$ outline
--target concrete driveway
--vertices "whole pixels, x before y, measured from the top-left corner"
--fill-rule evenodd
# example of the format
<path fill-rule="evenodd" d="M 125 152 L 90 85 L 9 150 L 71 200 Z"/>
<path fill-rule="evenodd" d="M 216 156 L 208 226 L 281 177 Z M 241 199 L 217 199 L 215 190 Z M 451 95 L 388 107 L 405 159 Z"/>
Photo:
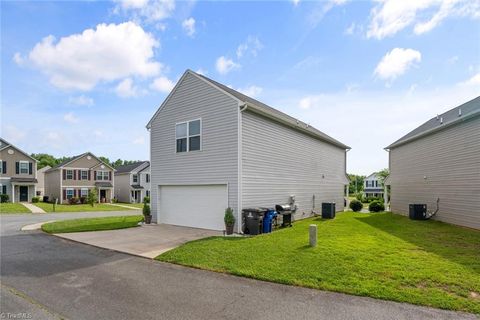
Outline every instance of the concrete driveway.
<path fill-rule="evenodd" d="M 103 248 L 131 254 L 148 258 L 153 258 L 186 242 L 212 236 L 218 236 L 224 234 L 221 232 L 202 229 L 185 227 L 162 224 L 152 224 L 150 225 L 142 225 L 141 227 L 106 231 L 67 233 L 54 235 L 59 237 Z"/>

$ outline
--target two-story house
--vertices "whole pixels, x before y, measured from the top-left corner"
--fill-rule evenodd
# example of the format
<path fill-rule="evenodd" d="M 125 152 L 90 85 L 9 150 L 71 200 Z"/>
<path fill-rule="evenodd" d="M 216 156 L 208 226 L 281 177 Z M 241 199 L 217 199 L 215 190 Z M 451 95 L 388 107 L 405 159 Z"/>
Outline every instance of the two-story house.
<path fill-rule="evenodd" d="M 117 167 L 115 173 L 115 197 L 119 202 L 137 203 L 141 203 L 145 196 L 150 196 L 150 161 L 140 161 L 134 163 Z"/>
<path fill-rule="evenodd" d="M 0 193 L 9 195 L 9 201 L 14 202 L 30 202 L 35 195 L 36 191 L 37 177 L 36 178 L 37 166 L 37 160 L 33 158 L 25 152 L 5 140 L 0 138 Z"/>
<path fill-rule="evenodd" d="M 58 199 L 58 203 L 67 203 L 70 198 L 76 198 L 87 197 L 89 190 L 97 188 L 98 192 L 98 202 L 110 202 L 113 196 L 114 182 L 114 174 L 115 169 L 108 164 L 102 161 L 90 152 L 87 152 L 81 155 L 73 157 L 53 167 L 45 172 L 45 195 L 49 197 L 49 200 Z"/>
<path fill-rule="evenodd" d="M 366 197 L 374 197 L 383 198 L 383 194 L 384 192 L 383 187 L 380 180 L 379 179 L 378 173 L 375 172 L 368 176 L 364 181 L 364 193 Z"/>

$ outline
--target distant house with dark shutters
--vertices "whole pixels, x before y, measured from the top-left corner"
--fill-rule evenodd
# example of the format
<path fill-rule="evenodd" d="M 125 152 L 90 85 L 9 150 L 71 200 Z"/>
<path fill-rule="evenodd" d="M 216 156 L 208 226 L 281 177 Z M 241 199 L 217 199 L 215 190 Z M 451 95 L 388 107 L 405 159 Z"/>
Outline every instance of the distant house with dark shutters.
<path fill-rule="evenodd" d="M 87 152 L 81 155 L 73 157 L 61 163 L 45 172 L 45 196 L 48 196 L 50 201 L 57 198 L 59 203 L 67 203 L 73 197 L 77 198 L 86 197 L 91 189 L 98 189 L 98 202 L 111 202 L 113 197 L 114 183 L 114 174 L 115 169 L 108 164 L 102 161 L 90 152 Z"/>
<path fill-rule="evenodd" d="M 115 187 L 114 187 L 116 199 L 121 202 L 132 203 L 141 203 L 145 196 L 150 196 L 150 161 L 141 161 L 116 167 L 115 176 Z"/>
<path fill-rule="evenodd" d="M 37 182 L 37 160 L 33 158 L 27 153 L 1 138 L 0 139 L 0 192 L 3 194 L 7 194 L 10 202 L 30 202 L 35 195 Z"/>

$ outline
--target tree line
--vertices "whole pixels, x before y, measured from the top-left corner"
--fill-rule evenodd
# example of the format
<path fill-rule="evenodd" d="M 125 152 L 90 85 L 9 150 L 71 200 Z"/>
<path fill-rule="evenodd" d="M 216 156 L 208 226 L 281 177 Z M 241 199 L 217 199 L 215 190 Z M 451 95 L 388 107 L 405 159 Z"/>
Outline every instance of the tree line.
<path fill-rule="evenodd" d="M 53 167 L 59 164 L 72 158 L 73 157 L 55 157 L 52 155 L 44 153 L 32 153 L 31 156 L 37 160 L 38 160 L 37 169 L 40 169 L 47 166 Z M 100 156 L 99 159 L 115 168 L 124 165 L 131 164 L 142 160 L 125 160 L 119 159 L 112 161 L 106 157 Z"/>

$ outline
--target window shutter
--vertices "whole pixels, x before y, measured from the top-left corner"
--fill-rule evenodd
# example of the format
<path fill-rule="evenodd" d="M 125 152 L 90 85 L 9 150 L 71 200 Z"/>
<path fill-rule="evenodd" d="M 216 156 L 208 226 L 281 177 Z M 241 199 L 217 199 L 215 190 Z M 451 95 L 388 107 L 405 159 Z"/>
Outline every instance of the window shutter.
<path fill-rule="evenodd" d="M 66 189 L 63 189 L 63 200 L 66 200 L 67 196 L 66 198 Z"/>
<path fill-rule="evenodd" d="M 110 182 L 112 179 L 111 175 L 112 173 L 113 172 L 109 171 L 109 178 Z"/>
<path fill-rule="evenodd" d="M 16 174 L 19 174 L 19 162 L 14 163 L 16 164 Z"/>
<path fill-rule="evenodd" d="M 91 170 L 88 170 L 88 180 L 91 180 Z"/>
<path fill-rule="evenodd" d="M 2 164 L 2 168 L 3 172 L 1 173 L 6 174 L 7 170 L 7 162 L 5 161 L 4 160 Z"/>
<path fill-rule="evenodd" d="M 31 162 L 29 162 L 29 175 L 32 175 L 33 171 L 33 163 Z"/>
<path fill-rule="evenodd" d="M 77 171 L 78 170 L 72 170 L 73 172 L 73 180 L 77 180 L 77 173 L 76 175 Z"/>
<path fill-rule="evenodd" d="M 81 189 L 78 189 L 78 197 L 80 198 L 82 194 L 81 193 Z"/>
<path fill-rule="evenodd" d="M 77 191 L 75 188 L 73 191 L 73 197 L 76 197 L 77 195 Z"/>
<path fill-rule="evenodd" d="M 8 186 L 4 185 L 2 187 L 2 194 L 7 194 L 7 187 Z"/>
<path fill-rule="evenodd" d="M 96 180 L 97 179 L 96 172 L 95 170 L 94 173 L 94 179 L 92 180 Z"/>
<path fill-rule="evenodd" d="M 63 180 L 66 180 L 66 170 L 64 169 L 62 169 L 63 176 Z"/>
<path fill-rule="evenodd" d="M 81 177 L 82 179 L 81 174 L 81 170 L 78 170 L 78 180 L 82 180 Z"/>

